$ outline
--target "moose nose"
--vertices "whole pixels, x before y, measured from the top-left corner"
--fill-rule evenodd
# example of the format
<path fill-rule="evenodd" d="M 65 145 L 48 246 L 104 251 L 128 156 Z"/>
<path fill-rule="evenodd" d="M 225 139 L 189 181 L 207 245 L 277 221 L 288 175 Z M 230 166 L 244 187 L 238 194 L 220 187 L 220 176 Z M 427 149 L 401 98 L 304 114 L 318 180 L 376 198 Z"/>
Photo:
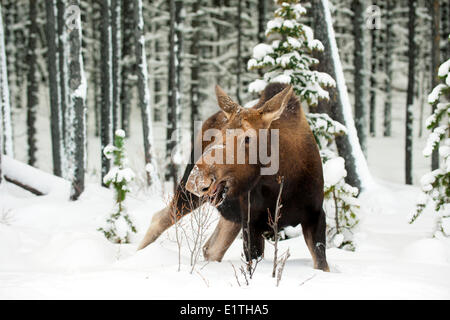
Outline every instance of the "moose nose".
<path fill-rule="evenodd" d="M 210 188 L 214 181 L 214 179 L 212 176 L 203 174 L 197 170 L 193 169 L 188 178 L 186 185 L 186 189 L 197 196 L 200 197 L 206 194 Z"/>

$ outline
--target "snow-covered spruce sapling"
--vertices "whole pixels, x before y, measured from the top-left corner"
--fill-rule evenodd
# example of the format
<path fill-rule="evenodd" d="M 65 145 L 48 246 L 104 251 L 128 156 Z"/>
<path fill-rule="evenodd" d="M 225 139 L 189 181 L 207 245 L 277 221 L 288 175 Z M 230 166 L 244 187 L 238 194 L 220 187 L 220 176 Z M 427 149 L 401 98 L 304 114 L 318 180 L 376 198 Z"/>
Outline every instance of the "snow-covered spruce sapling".
<path fill-rule="evenodd" d="M 269 82 L 279 82 L 293 85 L 296 94 L 303 102 L 314 108 L 320 99 L 329 99 L 329 93 L 324 88 L 336 86 L 334 79 L 326 73 L 312 70 L 313 65 L 320 63 L 313 55 L 313 51 L 322 51 L 324 47 L 320 41 L 314 38 L 312 28 L 300 22 L 300 18 L 306 14 L 306 9 L 301 5 L 299 0 L 276 1 L 279 7 L 275 11 L 274 18 L 267 23 L 266 35 L 272 44 L 261 43 L 255 46 L 252 59 L 248 60 L 248 70 L 260 69 L 266 71 L 262 79 L 258 79 L 249 84 L 249 92 L 261 92 Z M 346 170 L 338 172 L 342 179 L 328 179 L 335 182 L 325 186 L 325 206 L 331 218 L 327 218 L 327 225 L 329 232 L 329 245 L 353 250 L 354 246 L 351 240 L 351 229 L 356 225 L 358 220 L 356 216 L 359 208 L 356 202 L 357 189 L 345 183 Z M 324 167 L 328 161 L 343 163 L 344 159 L 337 157 L 336 152 L 331 149 L 336 136 L 346 134 L 347 130 L 342 124 L 330 118 L 327 114 L 309 113 L 306 117 L 319 147 Z M 331 163 L 327 166 L 332 167 Z"/>
<path fill-rule="evenodd" d="M 430 157 L 434 150 L 438 150 L 441 157 L 441 167 L 423 176 L 421 182 L 423 194 L 417 205 L 416 211 L 409 222 L 413 223 L 422 213 L 428 204 L 432 204 L 437 215 L 436 224 L 434 232 L 434 236 L 450 236 L 450 151 L 450 58 L 439 67 L 438 74 L 443 82 L 435 87 L 430 94 L 428 98 L 429 103 L 436 106 L 434 112 L 426 121 L 426 127 L 430 132 L 425 149 L 423 151 L 424 157 Z"/>
<path fill-rule="evenodd" d="M 129 183 L 134 179 L 135 175 L 131 168 L 126 167 L 128 162 L 126 155 L 124 144 L 125 140 L 125 132 L 119 129 L 115 132 L 114 145 L 109 145 L 104 148 L 104 155 L 109 159 L 113 159 L 113 165 L 108 173 L 104 176 L 104 182 L 108 187 L 112 185 L 115 192 L 115 206 L 111 215 L 106 221 L 107 225 L 105 228 L 100 228 L 97 230 L 102 231 L 106 238 L 115 243 L 129 243 L 131 233 L 136 233 L 136 229 L 124 205 L 127 193 L 130 192 Z"/>

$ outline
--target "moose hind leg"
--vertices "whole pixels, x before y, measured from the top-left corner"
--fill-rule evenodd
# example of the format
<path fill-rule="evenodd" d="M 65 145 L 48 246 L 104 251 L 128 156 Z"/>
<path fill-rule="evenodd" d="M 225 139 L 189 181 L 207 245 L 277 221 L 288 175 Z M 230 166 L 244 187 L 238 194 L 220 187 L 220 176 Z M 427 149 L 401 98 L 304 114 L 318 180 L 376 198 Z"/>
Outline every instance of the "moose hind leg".
<path fill-rule="evenodd" d="M 326 235 L 325 237 L 326 226 L 325 213 L 322 208 L 320 212 L 316 219 L 311 219 L 306 223 L 302 224 L 302 227 L 305 241 L 311 254 L 313 261 L 315 269 L 319 269 L 324 271 L 329 272 L 329 267 L 326 258 Z"/>
<path fill-rule="evenodd" d="M 173 218 L 172 218 L 170 206 L 168 206 L 155 214 L 152 219 L 150 226 L 147 231 L 145 235 L 138 248 L 139 251 L 144 248 L 153 242 L 167 229 L 174 223 Z"/>

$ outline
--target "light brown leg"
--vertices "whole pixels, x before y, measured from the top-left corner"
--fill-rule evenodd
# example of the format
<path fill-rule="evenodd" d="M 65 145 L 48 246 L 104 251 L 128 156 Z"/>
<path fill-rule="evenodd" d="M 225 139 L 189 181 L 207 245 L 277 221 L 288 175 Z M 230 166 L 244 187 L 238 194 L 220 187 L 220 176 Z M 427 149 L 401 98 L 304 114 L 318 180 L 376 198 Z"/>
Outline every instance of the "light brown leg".
<path fill-rule="evenodd" d="M 150 226 L 147 231 L 145 235 L 138 248 L 139 251 L 155 241 L 166 229 L 173 225 L 173 219 L 171 214 L 170 205 L 155 214 L 152 219 Z"/>
<path fill-rule="evenodd" d="M 241 229 L 241 224 L 232 222 L 220 217 L 219 221 L 214 232 L 206 243 L 203 248 L 203 253 L 206 260 L 211 261 L 221 261 L 225 253 L 239 233 Z"/>

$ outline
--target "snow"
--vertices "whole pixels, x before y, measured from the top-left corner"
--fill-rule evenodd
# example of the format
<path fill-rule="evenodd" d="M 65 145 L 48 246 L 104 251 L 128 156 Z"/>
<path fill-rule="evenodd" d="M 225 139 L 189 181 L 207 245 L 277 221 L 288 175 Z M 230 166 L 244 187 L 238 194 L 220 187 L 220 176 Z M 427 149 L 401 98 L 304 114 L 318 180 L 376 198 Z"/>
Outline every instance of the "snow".
<path fill-rule="evenodd" d="M 375 193 L 362 194 L 364 214 L 358 236 L 358 249 L 354 252 L 328 248 L 327 255 L 332 272 L 326 273 L 313 269 L 309 252 L 302 239 L 296 238 L 280 242 L 280 253 L 290 248 L 291 256 L 287 262 L 279 289 L 271 277 L 273 247 L 266 243 L 266 254 L 249 286 L 238 287 L 231 264 L 240 267 L 241 260 L 242 240 L 238 238 L 232 245 L 221 263 L 208 263 L 200 261 L 194 273 L 190 274 L 189 253 L 186 244 L 181 247 L 181 271 L 177 273 L 178 257 L 174 228 L 169 229 L 156 242 L 139 252 L 134 251 L 147 228 L 152 215 L 165 205 L 160 198 L 141 199 L 130 197 L 127 210 L 138 228 L 138 234 L 133 236 L 131 245 L 111 244 L 96 230 L 109 213 L 112 191 L 90 184 L 78 202 L 72 202 L 60 197 L 36 197 L 8 183 L 0 185 L 0 212 L 9 211 L 9 219 L 0 219 L 0 299 L 115 299 L 119 298 L 152 299 L 175 299 L 188 297 L 194 299 L 312 299 L 370 299 L 450 299 L 450 279 L 448 272 L 450 265 L 448 240 L 428 239 L 430 227 L 433 223 L 433 215 L 424 215 L 413 225 L 408 225 L 407 216 L 414 207 L 413 199 L 420 193 L 416 188 L 377 181 L 379 185 Z M 208 231 L 209 236 L 212 232 L 212 226 Z M 311 276 L 315 277 L 303 284 Z"/>
<path fill-rule="evenodd" d="M 336 184 L 341 180 L 346 177 L 347 173 L 345 169 L 345 161 L 344 159 L 340 157 L 336 157 L 336 158 L 328 160 L 323 166 L 324 183 L 327 185 L 331 186 Z"/>
<path fill-rule="evenodd" d="M 273 53 L 273 49 L 271 45 L 267 45 L 267 44 L 262 43 L 257 45 L 256 45 L 253 50 L 253 58 L 258 59 L 258 60 L 264 58 L 264 56 L 269 55 L 267 54 Z"/>

